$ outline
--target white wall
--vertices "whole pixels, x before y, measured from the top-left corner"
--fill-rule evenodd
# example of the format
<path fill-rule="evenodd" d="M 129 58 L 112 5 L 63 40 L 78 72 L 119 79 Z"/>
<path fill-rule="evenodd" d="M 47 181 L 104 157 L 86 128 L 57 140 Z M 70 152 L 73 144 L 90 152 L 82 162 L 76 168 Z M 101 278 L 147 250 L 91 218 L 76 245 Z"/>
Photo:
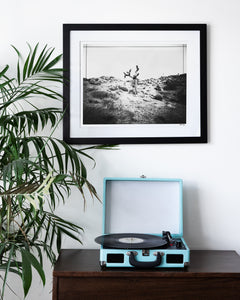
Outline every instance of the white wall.
<path fill-rule="evenodd" d="M 120 150 L 112 151 L 91 151 L 97 162 L 97 167 L 89 172 L 90 178 L 101 196 L 103 176 L 137 177 L 143 174 L 149 177 L 175 177 L 184 179 L 184 236 L 191 249 L 231 249 L 239 251 L 240 247 L 239 230 L 240 192 L 240 161 L 239 157 L 240 149 L 239 117 L 240 109 L 239 89 L 240 83 L 240 20 L 239 16 L 240 6 L 239 0 L 203 0 L 199 1 L 185 0 L 121 0 L 116 1 L 108 0 L 79 0 L 57 1 L 10 0 L 1 2 L 0 34 L 0 68 L 6 64 L 14 65 L 16 61 L 15 55 L 9 44 L 13 44 L 20 49 L 26 49 L 26 41 L 33 45 L 36 41 L 56 47 L 58 53 L 62 53 L 62 23 L 203 23 L 208 23 L 208 110 L 209 144 L 151 145 L 121 145 Z M 87 211 L 83 213 L 83 205 L 79 195 L 75 189 L 64 207 L 59 207 L 58 213 L 86 228 L 83 236 L 84 248 L 94 248 L 98 247 L 94 242 L 94 237 L 101 234 L 102 212 L 102 204 L 88 200 Z M 51 299 L 51 268 L 47 265 L 48 282 L 46 288 L 42 289 L 37 278 L 34 283 L 35 286 L 27 299 Z M 69 240 L 64 240 L 64 248 L 82 247 Z M 6 299 L 19 299 L 10 293 Z M 20 291 L 21 287 L 13 282 L 15 290 Z"/>

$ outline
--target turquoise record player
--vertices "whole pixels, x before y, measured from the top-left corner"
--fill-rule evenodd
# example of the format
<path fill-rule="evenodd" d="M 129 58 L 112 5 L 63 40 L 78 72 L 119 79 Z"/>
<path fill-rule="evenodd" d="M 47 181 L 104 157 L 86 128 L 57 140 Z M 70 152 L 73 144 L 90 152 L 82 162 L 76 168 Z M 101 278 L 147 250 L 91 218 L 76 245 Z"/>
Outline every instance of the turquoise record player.
<path fill-rule="evenodd" d="M 102 267 L 124 267 L 147 268 L 181 268 L 187 266 L 190 261 L 190 251 L 186 243 L 183 238 L 183 210 L 182 205 L 183 183 L 181 179 L 172 179 L 150 178 L 140 177 L 142 178 L 104 178 L 104 185 L 103 210 L 103 235 L 96 238 L 95 241 L 101 245 L 100 252 L 100 263 Z"/>

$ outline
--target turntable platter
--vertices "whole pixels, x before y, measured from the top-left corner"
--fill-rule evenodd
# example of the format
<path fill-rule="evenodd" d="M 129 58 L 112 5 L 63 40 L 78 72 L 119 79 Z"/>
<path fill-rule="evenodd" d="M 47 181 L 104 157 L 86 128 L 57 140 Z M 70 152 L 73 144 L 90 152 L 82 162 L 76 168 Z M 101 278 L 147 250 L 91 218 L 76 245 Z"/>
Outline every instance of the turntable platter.
<path fill-rule="evenodd" d="M 164 248 L 168 246 L 168 242 L 159 236 L 147 234 L 135 233 L 118 233 L 116 234 L 109 234 L 100 236 L 95 239 L 96 242 L 106 248 L 127 249 L 143 249 L 160 248 Z"/>

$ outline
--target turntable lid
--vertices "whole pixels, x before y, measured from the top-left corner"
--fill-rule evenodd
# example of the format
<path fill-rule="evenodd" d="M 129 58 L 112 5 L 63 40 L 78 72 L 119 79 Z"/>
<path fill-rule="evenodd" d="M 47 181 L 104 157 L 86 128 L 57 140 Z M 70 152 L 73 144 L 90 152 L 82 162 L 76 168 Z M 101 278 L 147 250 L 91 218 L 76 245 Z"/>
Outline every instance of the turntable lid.
<path fill-rule="evenodd" d="M 137 178 L 104 178 L 104 223 L 103 234 L 118 233 L 137 233 L 160 234 L 164 231 L 170 231 L 172 234 L 182 236 L 183 232 L 182 205 L 182 179 L 159 179 Z"/>

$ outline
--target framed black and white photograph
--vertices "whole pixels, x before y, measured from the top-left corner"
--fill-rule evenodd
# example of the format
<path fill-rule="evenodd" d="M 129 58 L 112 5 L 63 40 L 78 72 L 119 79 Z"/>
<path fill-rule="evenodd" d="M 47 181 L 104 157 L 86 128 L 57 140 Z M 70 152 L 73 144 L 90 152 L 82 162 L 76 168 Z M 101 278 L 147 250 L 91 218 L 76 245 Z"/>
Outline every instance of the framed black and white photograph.
<path fill-rule="evenodd" d="M 63 65 L 66 81 L 64 87 L 64 107 L 65 111 L 63 129 L 64 140 L 69 143 L 77 144 L 164 143 L 202 143 L 207 142 L 207 111 L 206 24 L 63 24 Z"/>

